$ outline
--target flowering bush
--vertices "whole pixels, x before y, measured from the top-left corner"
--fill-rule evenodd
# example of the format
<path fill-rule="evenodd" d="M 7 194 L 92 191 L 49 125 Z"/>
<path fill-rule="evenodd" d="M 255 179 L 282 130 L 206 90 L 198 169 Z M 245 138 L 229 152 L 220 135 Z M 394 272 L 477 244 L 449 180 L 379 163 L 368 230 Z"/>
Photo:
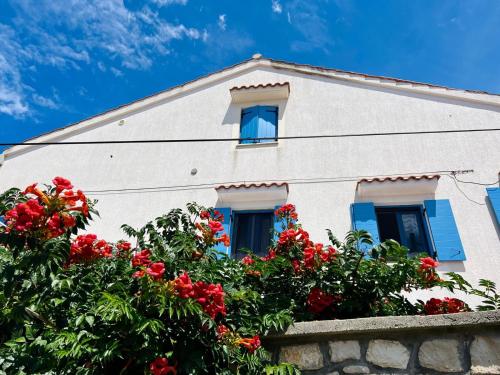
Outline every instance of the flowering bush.
<path fill-rule="evenodd" d="M 329 232 L 330 246 L 312 242 L 307 232 L 298 222 L 298 215 L 293 205 L 288 204 L 275 211 L 283 227 L 265 256 L 258 257 L 250 253 L 241 260 L 229 258 L 213 249 L 218 242 L 228 244 L 229 239 L 222 226 L 223 216 L 215 210 L 189 204 L 186 211 L 175 209 L 138 229 L 125 225 L 121 227 L 132 241 L 107 242 L 92 234 L 78 234 L 95 212 L 92 203 L 66 179 L 58 177 L 43 190 L 32 184 L 23 192 L 13 188 L 0 196 L 0 216 L 4 216 L 7 225 L 0 229 L 0 355 L 0 372 L 11 373 L 104 374 L 267 374 L 299 373 L 291 364 L 272 364 L 270 356 L 261 345 L 261 337 L 269 332 L 283 329 L 295 320 L 336 319 L 385 315 L 456 313 L 469 310 L 464 303 L 454 298 L 411 303 L 403 292 L 438 286 L 469 291 L 472 287 L 457 275 L 451 274 L 447 281 L 441 279 L 436 272 L 437 263 L 430 257 L 410 258 L 404 248 L 394 241 L 388 241 L 373 248 L 368 256 L 359 249 L 372 242 L 368 232 L 350 232 L 342 243 Z M 498 307 L 493 285 L 489 283 L 484 295 L 487 309 Z"/>

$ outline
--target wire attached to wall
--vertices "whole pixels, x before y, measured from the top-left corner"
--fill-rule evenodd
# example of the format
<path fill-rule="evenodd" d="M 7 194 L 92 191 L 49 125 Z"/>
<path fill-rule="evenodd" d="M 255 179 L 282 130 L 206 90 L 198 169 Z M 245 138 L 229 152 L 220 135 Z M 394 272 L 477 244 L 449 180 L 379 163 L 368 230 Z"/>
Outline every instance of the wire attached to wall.
<path fill-rule="evenodd" d="M 53 141 L 39 142 L 1 142 L 0 146 L 35 146 L 58 145 L 87 145 L 110 144 L 121 144 L 172 143 L 223 142 L 230 142 L 253 141 L 255 142 L 265 140 L 269 141 L 307 139 L 322 139 L 337 138 L 360 137 L 370 137 L 387 136 L 410 135 L 440 134 L 461 133 L 490 132 L 500 131 L 500 128 L 485 128 L 481 129 L 462 129 L 440 130 L 418 131 L 389 132 L 383 133 L 348 133 L 344 134 L 314 135 L 282 136 L 276 137 L 242 138 L 203 138 L 181 139 L 156 139 L 134 140 L 116 140 L 94 141 L 63 141 L 57 142 Z"/>

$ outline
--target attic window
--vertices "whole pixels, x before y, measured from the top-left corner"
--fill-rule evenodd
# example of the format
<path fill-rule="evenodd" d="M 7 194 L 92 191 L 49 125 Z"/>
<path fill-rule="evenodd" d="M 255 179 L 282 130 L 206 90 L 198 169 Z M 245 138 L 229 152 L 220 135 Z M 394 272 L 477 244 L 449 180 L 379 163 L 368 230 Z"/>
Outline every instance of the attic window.
<path fill-rule="evenodd" d="M 232 98 L 232 103 L 240 103 L 262 101 L 268 101 L 283 100 L 288 98 L 290 90 L 289 84 L 288 82 L 281 83 L 273 83 L 253 85 L 234 87 L 229 90 Z"/>

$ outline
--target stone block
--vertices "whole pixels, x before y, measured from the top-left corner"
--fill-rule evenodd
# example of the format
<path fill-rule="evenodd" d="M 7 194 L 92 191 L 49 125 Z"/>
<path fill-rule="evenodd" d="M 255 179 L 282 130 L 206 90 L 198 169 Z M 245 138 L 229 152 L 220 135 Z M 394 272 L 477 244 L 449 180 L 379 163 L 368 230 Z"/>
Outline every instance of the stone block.
<path fill-rule="evenodd" d="M 398 341 L 386 340 L 371 340 L 369 343 L 366 359 L 370 362 L 378 366 L 388 368 L 405 369 L 407 368 L 410 356 L 410 351 Z"/>
<path fill-rule="evenodd" d="M 305 344 L 303 345 L 286 346 L 281 348 L 279 357 L 281 362 L 287 362 L 295 364 L 302 370 L 316 370 L 321 369 L 324 365 L 323 360 L 323 356 L 321 352 L 318 344 Z"/>
<path fill-rule="evenodd" d="M 369 374 L 370 372 L 369 368 L 365 366 L 353 365 L 349 366 L 347 366 L 343 368 L 343 372 L 347 374 Z"/>
<path fill-rule="evenodd" d="M 459 342 L 455 339 L 436 339 L 425 341 L 420 347 L 418 357 L 421 366 L 426 368 L 435 370 L 441 372 L 458 372 L 463 371 L 459 353 Z"/>
<path fill-rule="evenodd" d="M 361 357 L 361 352 L 359 342 L 355 340 L 349 340 L 347 341 L 339 341 L 329 342 L 330 358 L 331 362 L 341 362 L 348 359 L 355 359 L 359 360 Z"/>
<path fill-rule="evenodd" d="M 500 336 L 475 336 L 470 348 L 471 362 L 471 374 L 500 374 Z"/>

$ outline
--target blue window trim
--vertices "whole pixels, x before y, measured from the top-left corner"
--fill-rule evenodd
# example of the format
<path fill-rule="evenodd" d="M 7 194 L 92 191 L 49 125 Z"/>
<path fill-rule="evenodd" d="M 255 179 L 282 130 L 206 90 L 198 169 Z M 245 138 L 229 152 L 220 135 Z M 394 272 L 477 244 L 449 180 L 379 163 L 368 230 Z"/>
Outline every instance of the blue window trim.
<path fill-rule="evenodd" d="M 231 234 L 230 238 L 231 244 L 234 244 L 234 250 L 232 249 L 230 256 L 232 258 L 236 258 L 236 252 L 237 252 L 235 239 L 236 241 L 236 236 L 237 228 L 235 228 L 235 224 L 236 220 L 235 219 L 236 215 L 241 214 L 263 213 L 273 213 L 274 216 L 274 209 L 260 209 L 258 210 L 232 210 L 233 219 L 231 223 Z"/>
<path fill-rule="evenodd" d="M 425 208 L 423 204 L 414 204 L 412 205 L 375 205 L 375 211 L 378 208 L 401 209 L 401 210 L 410 209 L 418 209 L 421 215 L 424 232 L 424 235 L 429 246 L 429 251 L 431 256 L 436 259 L 437 255 L 434 244 L 430 232 L 430 227 L 427 216 L 425 212 Z M 379 238 L 381 238 L 380 231 L 380 227 L 379 230 Z M 400 230 L 402 228 L 397 228 Z"/>
<path fill-rule="evenodd" d="M 276 117 L 275 122 L 275 137 L 274 141 L 277 141 L 278 136 L 279 116 L 279 106 L 275 105 L 254 105 L 256 106 L 246 107 L 241 109 L 240 121 L 239 136 L 240 139 L 239 144 L 254 144 L 261 143 L 272 142 L 272 140 L 265 140 L 255 139 L 245 140 L 241 139 L 242 128 L 243 122 L 243 116 L 245 111 L 257 110 L 257 125 L 256 130 L 257 134 L 254 135 L 254 138 L 259 138 L 259 133 L 258 135 L 259 128 L 258 124 L 260 117 L 258 114 L 261 108 L 271 108 L 275 109 L 275 113 Z"/>

